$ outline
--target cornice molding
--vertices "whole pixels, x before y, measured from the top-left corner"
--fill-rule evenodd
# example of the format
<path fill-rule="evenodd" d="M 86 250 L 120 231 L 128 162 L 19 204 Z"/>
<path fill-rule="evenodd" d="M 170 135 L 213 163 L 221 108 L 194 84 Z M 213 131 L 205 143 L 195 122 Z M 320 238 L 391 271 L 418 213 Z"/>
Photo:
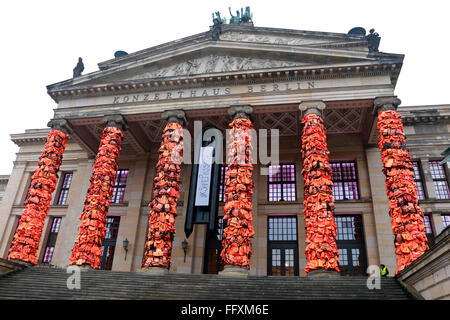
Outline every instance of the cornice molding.
<path fill-rule="evenodd" d="M 25 133 L 13 134 L 10 135 L 11 139 L 11 141 L 15 143 L 16 145 L 21 146 L 25 144 L 34 143 L 45 143 L 47 139 L 48 134 L 51 130 L 50 128 L 47 128 L 43 129 L 38 129 L 26 130 Z M 71 139 L 70 134 L 67 138 L 68 141 L 72 140 Z"/>
<path fill-rule="evenodd" d="M 86 97 L 122 94 L 166 90 L 176 90 L 188 88 L 198 88 L 212 86 L 236 85 L 273 83 L 285 81 L 297 81 L 331 79 L 363 77 L 369 77 L 387 75 L 396 81 L 402 65 L 402 63 L 387 63 L 383 64 L 366 64 L 337 67 L 324 66 L 314 67 L 303 67 L 274 69 L 255 72 L 251 70 L 247 70 L 243 72 L 235 73 L 206 76 L 201 75 L 194 77 L 181 77 L 172 79 L 146 80 L 133 80 L 101 85 L 85 86 L 60 89 L 56 88 L 48 92 L 51 97 L 57 102 L 75 97 L 82 98 Z"/>
<path fill-rule="evenodd" d="M 431 114 L 427 114 L 429 115 L 402 115 L 402 120 L 404 125 L 425 124 L 430 124 L 440 122 L 449 122 L 450 116 L 446 115 L 441 115 L 437 114 L 433 115 Z"/>

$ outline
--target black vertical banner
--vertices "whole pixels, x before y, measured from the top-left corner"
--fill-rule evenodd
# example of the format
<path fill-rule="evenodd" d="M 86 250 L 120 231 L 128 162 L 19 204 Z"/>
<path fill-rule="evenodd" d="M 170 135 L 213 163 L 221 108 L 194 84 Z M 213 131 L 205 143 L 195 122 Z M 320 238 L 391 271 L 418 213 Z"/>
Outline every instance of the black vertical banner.
<path fill-rule="evenodd" d="M 220 163 L 222 162 L 223 144 L 223 137 L 221 131 L 214 127 L 204 127 L 202 131 L 195 139 L 194 162 L 192 166 L 187 211 L 185 223 L 185 233 L 188 238 L 192 232 L 194 224 L 208 224 L 208 231 L 214 231 L 215 227 L 218 205 L 220 174 Z"/>

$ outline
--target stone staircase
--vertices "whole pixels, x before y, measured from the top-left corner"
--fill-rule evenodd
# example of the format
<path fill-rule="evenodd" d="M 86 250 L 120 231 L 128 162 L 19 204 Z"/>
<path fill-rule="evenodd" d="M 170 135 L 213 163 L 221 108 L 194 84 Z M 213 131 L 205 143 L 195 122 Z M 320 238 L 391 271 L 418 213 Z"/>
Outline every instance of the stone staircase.
<path fill-rule="evenodd" d="M 247 278 L 213 275 L 172 274 L 162 275 L 155 275 L 139 272 L 126 272 L 93 270 L 81 271 L 81 289 L 68 290 L 67 285 L 67 279 L 74 273 L 67 273 L 67 269 L 35 266 L 35 267 L 20 268 L 15 271 L 0 275 L 0 299 L 130 299 L 134 300 L 147 299 L 219 300 L 295 300 L 328 299 L 389 300 L 402 300 L 413 299 L 394 278 L 381 279 L 381 290 L 369 290 L 366 285 L 367 277 L 337 277 L 333 278 L 317 277 L 271 277 L 251 276 Z"/>

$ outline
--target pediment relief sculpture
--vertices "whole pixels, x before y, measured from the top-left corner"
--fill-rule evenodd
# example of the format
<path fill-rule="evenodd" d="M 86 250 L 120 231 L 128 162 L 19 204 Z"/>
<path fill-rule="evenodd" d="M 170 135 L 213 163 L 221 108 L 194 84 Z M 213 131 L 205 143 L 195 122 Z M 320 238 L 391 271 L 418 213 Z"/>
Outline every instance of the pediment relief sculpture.
<path fill-rule="evenodd" d="M 163 67 L 156 66 L 151 67 L 151 71 L 137 75 L 128 80 L 135 80 L 170 77 L 183 76 L 189 76 L 203 74 L 222 73 L 246 70 L 254 70 L 298 66 L 307 65 L 309 64 L 300 62 L 257 58 L 253 57 L 243 57 L 224 55 L 212 54 L 205 57 L 195 59 L 189 59 L 174 65 Z"/>

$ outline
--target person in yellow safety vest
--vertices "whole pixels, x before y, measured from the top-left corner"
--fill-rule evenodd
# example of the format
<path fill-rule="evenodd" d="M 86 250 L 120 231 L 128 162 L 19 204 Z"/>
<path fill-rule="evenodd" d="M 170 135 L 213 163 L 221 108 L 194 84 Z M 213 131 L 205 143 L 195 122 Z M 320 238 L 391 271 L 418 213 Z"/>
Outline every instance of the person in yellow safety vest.
<path fill-rule="evenodd" d="M 388 268 L 383 264 L 381 264 L 380 267 L 380 272 L 382 277 L 387 277 L 387 276 L 389 273 Z"/>

